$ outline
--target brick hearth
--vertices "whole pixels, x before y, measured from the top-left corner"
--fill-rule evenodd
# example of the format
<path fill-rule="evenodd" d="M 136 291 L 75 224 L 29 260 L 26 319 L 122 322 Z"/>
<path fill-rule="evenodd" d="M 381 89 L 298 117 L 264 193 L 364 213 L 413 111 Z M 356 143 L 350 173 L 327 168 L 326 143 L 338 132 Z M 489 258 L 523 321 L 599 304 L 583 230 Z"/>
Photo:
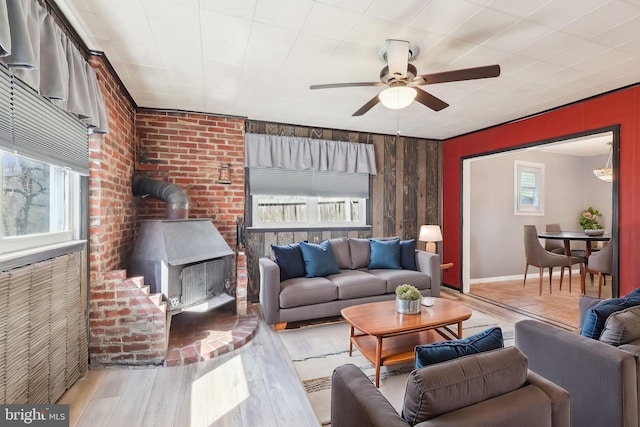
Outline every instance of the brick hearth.
<path fill-rule="evenodd" d="M 207 360 L 234 350 L 248 342 L 257 333 L 258 323 L 258 316 L 250 309 L 247 314 L 233 314 L 231 310 L 223 308 L 204 313 L 185 312 L 172 316 L 170 328 L 169 340 L 165 366 L 177 366 Z"/>

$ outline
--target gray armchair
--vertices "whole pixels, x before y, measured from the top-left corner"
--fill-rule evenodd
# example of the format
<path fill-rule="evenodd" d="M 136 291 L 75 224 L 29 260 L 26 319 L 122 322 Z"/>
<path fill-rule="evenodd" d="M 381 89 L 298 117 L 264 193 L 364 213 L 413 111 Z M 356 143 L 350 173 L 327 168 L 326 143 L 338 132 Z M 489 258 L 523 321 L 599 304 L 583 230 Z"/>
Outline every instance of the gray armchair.
<path fill-rule="evenodd" d="M 580 264 L 581 270 L 583 265 L 583 259 L 579 257 L 568 256 L 563 254 L 558 254 L 547 251 L 541 244 L 537 236 L 537 228 L 533 225 L 524 225 L 524 239 L 526 262 L 523 287 L 526 285 L 527 274 L 529 266 L 535 266 L 539 268 L 539 294 L 542 295 L 543 272 L 546 267 L 549 271 L 549 286 L 550 294 L 552 291 L 552 273 L 554 267 L 561 267 L 560 288 L 562 285 L 564 274 L 564 267 L 570 267 L 574 264 Z M 571 270 L 569 270 L 569 291 L 571 292 Z"/>
<path fill-rule="evenodd" d="M 519 427 L 570 426 L 570 396 L 565 390 L 527 369 L 527 359 L 515 346 L 471 355 L 425 367 L 412 372 L 408 379 L 401 416 L 359 368 L 351 364 L 341 366 L 335 369 L 332 377 L 331 400 L 331 427 L 429 427 L 462 426 L 487 427 Z"/>

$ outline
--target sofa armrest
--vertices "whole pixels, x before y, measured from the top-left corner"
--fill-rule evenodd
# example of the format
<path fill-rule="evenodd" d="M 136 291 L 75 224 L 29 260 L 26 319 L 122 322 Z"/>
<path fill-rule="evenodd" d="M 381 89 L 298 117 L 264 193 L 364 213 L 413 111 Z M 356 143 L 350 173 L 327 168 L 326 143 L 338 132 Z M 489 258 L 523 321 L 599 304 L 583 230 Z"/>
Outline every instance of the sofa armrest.
<path fill-rule="evenodd" d="M 267 324 L 275 324 L 280 322 L 279 310 L 280 278 L 280 268 L 274 261 L 266 257 L 260 257 L 259 262 L 260 290 L 260 302 L 264 318 Z"/>
<path fill-rule="evenodd" d="M 431 296 L 437 297 L 440 296 L 441 280 L 441 271 L 440 267 L 441 261 L 440 255 L 424 251 L 416 251 L 416 265 L 419 271 L 431 276 Z"/>
<path fill-rule="evenodd" d="M 608 344 L 545 323 L 532 320 L 524 320 L 515 324 L 515 344 L 527 356 L 531 370 L 568 391 L 571 397 L 571 417 L 572 425 L 582 425 L 603 426 L 616 425 L 625 426 L 638 425 L 638 387 L 635 357 L 631 354 Z"/>
<path fill-rule="evenodd" d="M 544 392 L 548 396 L 551 403 L 551 420 L 553 426 L 570 426 L 570 396 L 568 392 L 559 386 L 530 370 L 528 370 L 527 381 L 530 384 L 535 386 Z"/>
<path fill-rule="evenodd" d="M 357 367 L 351 363 L 337 367 L 333 372 L 331 386 L 331 427 L 405 427 L 410 426 L 396 411 L 388 401 L 373 384 L 369 378 Z"/>

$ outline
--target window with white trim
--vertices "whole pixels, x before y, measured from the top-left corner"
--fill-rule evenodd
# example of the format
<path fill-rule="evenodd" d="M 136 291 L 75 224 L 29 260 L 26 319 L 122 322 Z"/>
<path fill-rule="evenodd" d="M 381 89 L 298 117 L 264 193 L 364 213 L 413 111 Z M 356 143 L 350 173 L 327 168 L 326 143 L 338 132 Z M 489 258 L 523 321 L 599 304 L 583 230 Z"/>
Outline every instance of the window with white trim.
<path fill-rule="evenodd" d="M 77 229 L 77 205 L 79 196 L 79 175 L 70 170 L 3 151 L 0 151 L 0 186 L 2 190 L 0 217 L 0 254 L 23 250 L 50 244 L 66 242 L 72 240 Z"/>
<path fill-rule="evenodd" d="M 252 211 L 252 227 L 261 228 L 338 227 L 357 227 L 367 225 L 367 214 L 369 194 L 369 174 L 322 172 L 307 170 L 294 170 L 274 168 L 249 168 L 249 189 Z"/>
<path fill-rule="evenodd" d="M 537 216 L 544 215 L 544 173 L 545 169 L 544 164 L 531 162 L 519 161 L 515 160 L 514 169 L 515 174 L 514 179 L 515 184 L 514 189 L 514 215 L 535 215 Z"/>

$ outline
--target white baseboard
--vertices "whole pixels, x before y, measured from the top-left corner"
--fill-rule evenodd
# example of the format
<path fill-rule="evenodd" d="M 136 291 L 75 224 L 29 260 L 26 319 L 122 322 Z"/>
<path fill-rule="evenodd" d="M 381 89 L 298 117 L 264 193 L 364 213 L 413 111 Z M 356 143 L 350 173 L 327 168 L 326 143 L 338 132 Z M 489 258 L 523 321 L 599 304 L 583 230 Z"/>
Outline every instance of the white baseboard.
<path fill-rule="evenodd" d="M 481 278 L 470 279 L 469 283 L 472 284 L 486 283 L 503 281 L 514 280 L 524 280 L 524 273 L 519 275 L 504 276 Z M 538 271 L 532 272 L 527 273 L 527 277 L 530 278 L 535 274 L 537 277 Z M 553 277 L 560 276 L 560 270 L 554 269 Z M 572 273 L 580 274 L 580 269 L 572 269 Z M 548 277 L 548 270 L 544 270 L 543 277 Z"/>

